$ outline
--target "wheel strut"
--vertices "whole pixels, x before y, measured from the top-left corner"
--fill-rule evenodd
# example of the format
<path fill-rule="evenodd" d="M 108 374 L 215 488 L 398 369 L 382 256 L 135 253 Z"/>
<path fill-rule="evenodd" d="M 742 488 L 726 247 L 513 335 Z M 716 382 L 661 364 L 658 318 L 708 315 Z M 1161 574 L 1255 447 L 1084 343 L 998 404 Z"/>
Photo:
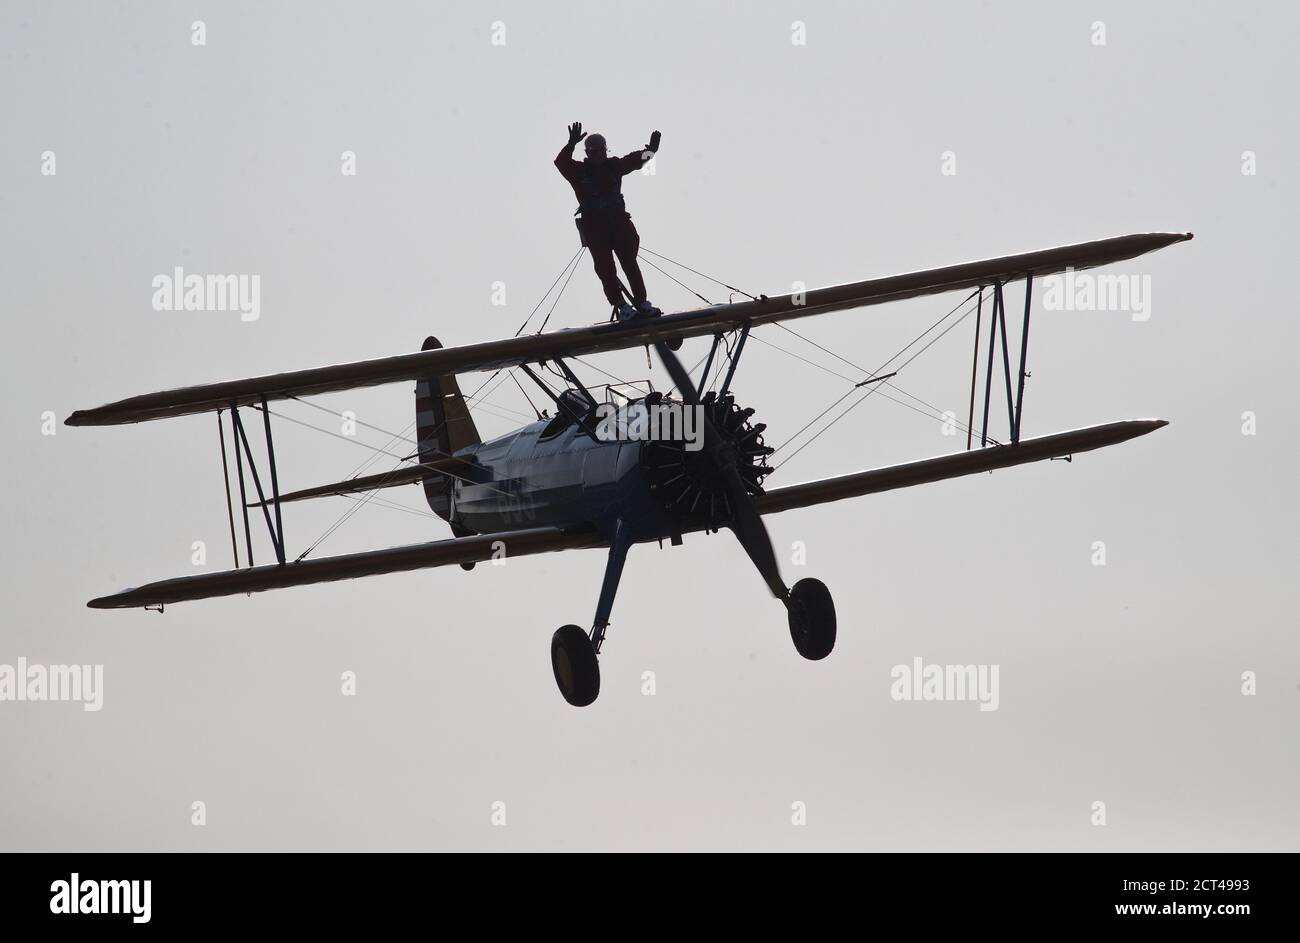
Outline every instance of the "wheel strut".
<path fill-rule="evenodd" d="M 630 529 L 624 521 L 620 519 L 616 526 L 614 536 L 611 544 L 604 577 L 590 636 L 594 651 L 599 654 L 608 628 L 610 616 L 631 541 Z"/>

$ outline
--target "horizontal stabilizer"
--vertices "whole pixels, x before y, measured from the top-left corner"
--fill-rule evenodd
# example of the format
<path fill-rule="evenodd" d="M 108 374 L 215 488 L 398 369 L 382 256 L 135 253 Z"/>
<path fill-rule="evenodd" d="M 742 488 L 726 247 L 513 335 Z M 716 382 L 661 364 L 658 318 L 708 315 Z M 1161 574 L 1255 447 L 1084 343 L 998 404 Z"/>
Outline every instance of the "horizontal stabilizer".
<path fill-rule="evenodd" d="M 445 375 L 497 369 L 567 357 L 646 346 L 656 342 L 710 335 L 737 328 L 747 322 L 754 326 L 864 306 L 1010 281 L 1030 275 L 1037 277 L 1124 261 L 1193 237 L 1188 233 L 1142 233 L 1000 257 L 730 304 L 720 304 L 654 318 L 609 322 L 458 347 L 428 349 L 408 354 L 245 379 L 205 384 L 136 396 L 91 409 L 74 411 L 65 421 L 70 426 L 132 423 L 297 397 Z"/>
<path fill-rule="evenodd" d="M 760 513 L 768 514 L 1014 466 L 1101 448 L 1147 434 L 1168 424 L 1156 418 L 1113 422 L 1034 438 L 1023 439 L 1017 444 L 985 447 L 771 490 L 756 500 Z"/>
<path fill-rule="evenodd" d="M 87 605 L 96 609 L 152 607 L 184 601 L 265 591 L 282 588 L 463 563 L 476 563 L 503 556 L 510 557 L 601 546 L 603 540 L 593 533 L 563 530 L 552 526 L 471 536 L 309 560 L 208 573 L 163 580 L 91 600 Z"/>
<path fill-rule="evenodd" d="M 283 494 L 278 498 L 281 504 L 319 497 L 356 494 L 421 482 L 426 479 L 446 477 L 478 482 L 488 480 L 481 467 L 454 457 L 449 456 L 381 473 L 358 477 Z M 264 501 L 248 503 L 250 508 L 273 504 L 271 498 Z"/>

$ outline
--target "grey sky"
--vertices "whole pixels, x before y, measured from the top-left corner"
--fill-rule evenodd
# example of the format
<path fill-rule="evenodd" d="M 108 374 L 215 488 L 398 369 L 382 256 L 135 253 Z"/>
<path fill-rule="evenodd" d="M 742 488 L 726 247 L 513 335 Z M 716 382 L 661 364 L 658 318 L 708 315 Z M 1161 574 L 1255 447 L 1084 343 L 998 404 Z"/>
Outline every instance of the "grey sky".
<path fill-rule="evenodd" d="M 1297 849 L 1300 646 L 1296 639 L 1294 382 L 1297 122 L 1294 6 L 1166 3 L 308 4 L 8 3 L 1 6 L 0 270 L 8 313 L 0 383 L 8 425 L 0 660 L 104 665 L 103 710 L 64 703 L 0 703 L 0 849 Z M 592 551 L 178 605 L 163 614 L 87 611 L 88 597 L 190 571 L 191 542 L 206 541 L 209 569 L 231 565 L 213 417 L 41 435 L 41 417 L 156 389 L 416 350 L 430 332 L 450 345 L 511 335 L 576 248 L 572 193 L 550 164 L 574 119 L 624 153 L 663 130 L 656 175 L 628 177 L 624 191 L 645 245 L 751 291 L 780 292 L 1130 232 L 1188 229 L 1197 239 L 1114 270 L 1151 277 L 1151 320 L 1114 312 L 1034 312 L 1025 434 L 1150 415 L 1170 427 L 1106 451 L 769 518 L 788 578 L 816 575 L 836 594 L 840 642 L 824 663 L 796 656 L 781 611 L 726 533 L 632 551 L 602 660 L 601 700 L 579 712 L 556 693 L 546 653 L 557 625 L 590 622 L 604 559 Z M 939 423 L 874 396 L 780 470 L 775 485 L 955 450 Z M 778 444 L 844 391 L 845 381 L 751 343 L 735 385 Z M 946 296 L 802 321 L 794 328 L 856 363 L 873 368 L 960 299 Z M 890 700 L 890 668 L 924 661 L 1000 665 L 1000 708 Z M 261 316 L 152 310 L 150 280 L 172 270 L 261 275 Z M 368 458 L 365 450 L 284 422 L 275 438 L 286 488 L 340 479 Z M 902 388 L 965 418 L 971 330 L 957 329 L 897 378 Z M 322 544 L 324 554 L 445 537 L 441 521 L 369 507 Z M 405 384 L 318 399 L 395 432 L 413 421 L 413 391 Z M 606 316 L 598 284 L 585 259 L 550 324 L 585 324 Z M 290 550 L 314 541 L 350 504 L 334 498 L 287 510 Z M 595 361 L 618 376 L 665 381 L 638 349 Z M 668 310 L 694 299 L 649 269 L 650 295 Z M 851 373 L 776 327 L 755 336 Z M 529 406 L 508 382 L 489 408 L 526 418 Z M 332 415 L 289 403 L 285 415 L 337 430 Z M 484 434 L 508 431 L 511 414 L 480 412 Z M 508 826 L 491 826 L 492 802 L 507 802 Z M 808 546 L 806 567 L 789 565 L 792 541 Z M 1258 695 L 1241 695 L 1242 672 L 1258 672 Z M 189 824 L 193 801 L 207 803 L 208 825 Z M 423 510 L 416 488 L 385 496 Z M 339 694 L 346 670 L 357 672 L 358 696 Z M 807 826 L 791 825 L 792 802 L 807 803 Z M 202 18 L 208 44 L 191 45 L 191 22 Z M 656 672 L 657 695 L 641 695 L 642 672 Z M 357 175 L 339 173 L 345 150 L 356 152 Z M 493 282 L 505 282 L 508 304 L 490 304 Z M 1107 565 L 1092 566 L 1093 542 L 1106 542 Z M 793 21 L 806 23 L 807 45 L 791 44 Z M 692 279 L 712 302 L 727 292 Z M 1099 799 L 1109 824 L 1089 824 Z"/>

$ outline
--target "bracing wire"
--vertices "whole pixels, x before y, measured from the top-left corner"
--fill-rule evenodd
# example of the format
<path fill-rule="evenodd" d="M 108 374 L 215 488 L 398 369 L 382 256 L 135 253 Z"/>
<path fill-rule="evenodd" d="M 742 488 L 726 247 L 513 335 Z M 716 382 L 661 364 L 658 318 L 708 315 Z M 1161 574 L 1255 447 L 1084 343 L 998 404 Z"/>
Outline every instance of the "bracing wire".
<path fill-rule="evenodd" d="M 972 292 L 969 296 L 918 335 L 875 371 L 871 371 L 803 335 L 781 322 L 776 322 L 778 327 L 864 374 L 869 380 L 878 377 L 889 365 L 970 301 L 978 292 Z M 845 414 L 864 399 L 878 392 L 885 386 L 925 407 L 929 412 L 881 392 L 882 397 L 931 418 L 944 415 L 937 407 L 885 378 L 868 390 L 845 410 Z M 757 296 L 643 246 L 640 250 L 752 300 L 760 300 Z M 856 383 L 854 387 L 838 398 L 774 451 L 779 451 L 787 446 L 852 394 L 861 385 Z M 758 341 L 848 382 L 854 382 L 851 378 L 753 334 Z M 969 315 L 969 309 L 952 325 L 928 343 L 893 372 L 898 372 Z M 775 467 L 780 467 L 842 418 L 842 413 Z M 697 297 L 709 303 L 704 297 L 647 259 L 649 265 Z M 956 427 L 963 431 L 968 431 L 966 424 L 956 420 Z M 721 357 L 714 383 L 726 361 Z M 728 343 L 728 356 L 731 349 Z"/>
<path fill-rule="evenodd" d="M 580 247 L 579 254 L 575 256 L 572 266 L 564 283 L 547 313 L 546 317 L 538 329 L 537 333 L 541 334 L 544 330 L 569 283 L 577 270 L 580 257 L 586 247 Z"/>
<path fill-rule="evenodd" d="M 532 318 L 544 303 L 560 280 L 569 269 L 577 260 L 586 247 L 580 247 L 578 251 L 561 270 L 545 293 L 539 300 L 523 323 L 519 327 L 514 336 L 518 337 L 522 333 Z"/>
<path fill-rule="evenodd" d="M 791 460 L 842 419 L 857 406 L 879 390 L 882 384 L 877 384 L 870 387 L 860 396 L 822 428 L 774 467 L 774 471 Z M 973 305 L 947 328 L 941 332 L 922 348 L 897 367 L 896 372 L 900 371 L 931 347 L 936 342 L 964 321 L 974 309 Z M 817 416 L 814 423 L 854 392 L 851 390 Z M 877 374 L 886 367 L 903 352 L 900 351 L 878 369 Z M 789 439 L 778 448 L 783 448 L 809 427 L 805 426 L 799 433 Z M 936 325 L 956 311 L 963 305 L 959 304 Z M 915 344 L 915 340 L 904 347 L 903 351 Z M 962 304 L 974 297 L 973 292 Z"/>

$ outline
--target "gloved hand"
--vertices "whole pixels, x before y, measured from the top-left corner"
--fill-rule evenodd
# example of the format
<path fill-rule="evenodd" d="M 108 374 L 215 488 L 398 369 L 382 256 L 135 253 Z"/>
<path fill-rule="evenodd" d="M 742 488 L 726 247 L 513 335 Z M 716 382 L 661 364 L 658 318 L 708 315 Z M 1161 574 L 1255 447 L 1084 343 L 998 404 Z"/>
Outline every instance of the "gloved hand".
<path fill-rule="evenodd" d="M 570 148 L 586 137 L 586 133 L 582 131 L 582 126 L 580 122 L 576 122 L 568 126 L 568 144 Z"/>
<path fill-rule="evenodd" d="M 656 130 L 652 134 L 647 149 L 656 153 L 660 145 L 661 135 L 660 131 Z"/>

